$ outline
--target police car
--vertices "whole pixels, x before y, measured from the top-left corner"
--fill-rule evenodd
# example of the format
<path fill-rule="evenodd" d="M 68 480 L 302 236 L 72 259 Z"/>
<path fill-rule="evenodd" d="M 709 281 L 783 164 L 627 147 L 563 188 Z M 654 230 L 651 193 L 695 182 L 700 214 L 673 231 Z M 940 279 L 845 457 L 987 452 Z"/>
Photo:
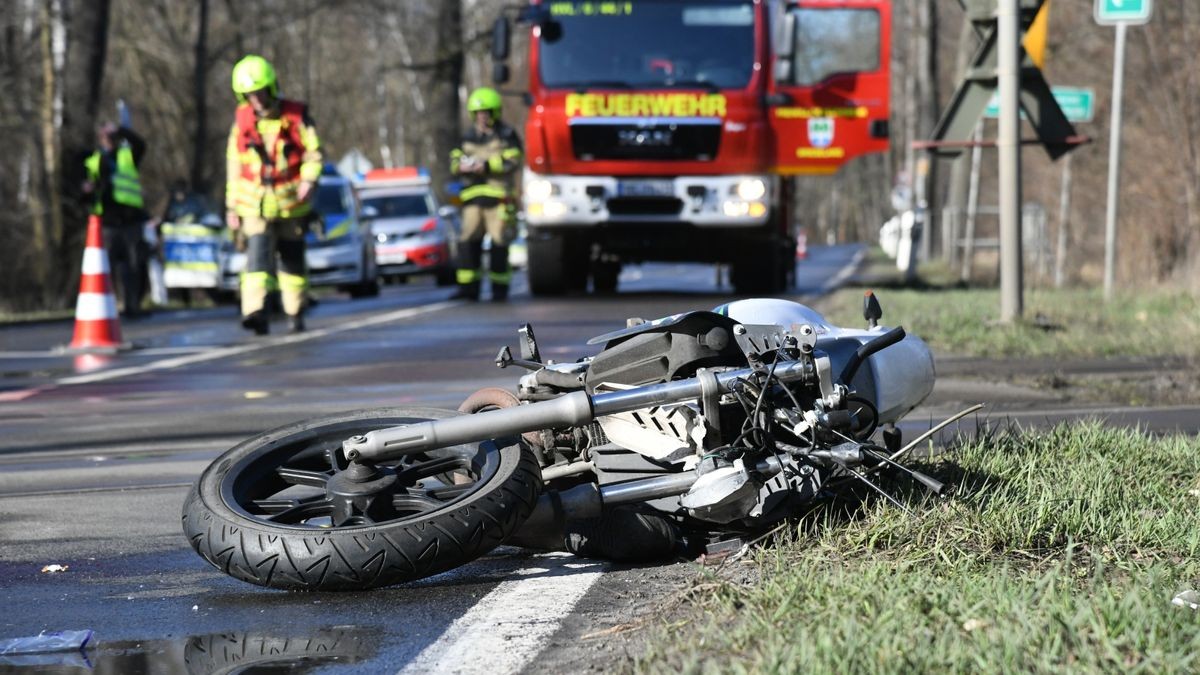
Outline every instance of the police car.
<path fill-rule="evenodd" d="M 306 259 L 310 286 L 334 286 L 355 298 L 375 296 L 380 293 L 379 272 L 376 263 L 375 248 L 368 219 L 360 217 L 357 199 L 351 182 L 336 172 L 332 166 L 326 166 L 315 189 L 314 210 L 320 221 L 320 227 L 311 229 L 307 234 Z M 245 265 L 245 254 L 233 251 L 228 257 L 221 286 L 232 291 L 238 288 L 239 276 Z"/>

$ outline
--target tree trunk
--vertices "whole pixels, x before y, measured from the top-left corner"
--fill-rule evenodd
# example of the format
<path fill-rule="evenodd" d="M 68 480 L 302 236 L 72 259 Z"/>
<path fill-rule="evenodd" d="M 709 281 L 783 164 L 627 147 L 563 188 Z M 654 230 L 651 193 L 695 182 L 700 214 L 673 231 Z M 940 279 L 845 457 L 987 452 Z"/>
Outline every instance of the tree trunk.
<path fill-rule="evenodd" d="M 919 17 L 919 59 L 916 65 L 919 108 L 918 136 L 923 140 L 931 138 L 939 113 L 937 65 L 938 41 L 938 17 L 936 0 L 920 0 Z M 934 235 L 937 230 L 938 215 L 936 207 L 937 160 L 932 153 L 925 151 L 927 159 L 924 175 L 917 177 L 923 184 L 917 192 L 923 196 L 924 220 L 920 246 L 921 260 L 929 260 L 932 256 Z"/>
<path fill-rule="evenodd" d="M 39 113 L 42 160 L 42 181 L 46 195 L 46 213 L 33 233 L 32 244 L 38 265 L 36 275 L 43 293 L 49 291 L 56 267 L 51 251 L 56 251 L 62 238 L 63 226 L 62 201 L 58 151 L 62 125 L 62 85 L 60 78 L 65 62 L 66 38 L 65 22 L 61 0 L 51 0 L 41 5 L 41 26 L 40 49 L 42 65 L 42 98 Z"/>
<path fill-rule="evenodd" d="M 204 169 L 206 161 L 207 134 L 207 85 L 208 63 L 207 45 L 209 18 L 209 0 L 198 0 L 198 27 L 194 53 L 194 103 L 193 107 L 195 119 L 194 136 L 193 135 L 194 146 L 190 176 L 192 190 L 200 189 L 204 182 Z"/>
<path fill-rule="evenodd" d="M 944 201 L 945 205 L 943 230 L 942 256 L 954 268 L 958 261 L 958 241 L 961 237 L 965 216 L 965 206 L 969 184 L 971 152 L 962 152 L 953 161 L 948 191 Z M 978 42 L 970 20 L 964 17 L 959 38 L 955 75 L 960 79 L 965 76 L 967 67 Z"/>
<path fill-rule="evenodd" d="M 396 153 L 399 165 L 407 165 L 410 156 L 421 157 L 421 147 L 410 154 L 408 146 L 408 124 L 411 119 L 406 109 L 402 116 L 398 109 L 394 129 Z M 402 75 L 408 83 L 408 98 L 417 117 L 422 123 L 428 120 L 427 109 L 422 87 L 416 71 L 412 69 L 404 69 Z M 385 17 L 390 33 L 394 38 L 398 54 L 404 63 L 412 63 L 414 58 L 407 39 L 404 24 L 397 19 L 397 15 L 389 12 Z M 436 156 L 430 164 L 437 166 L 443 159 Z M 439 184 L 435 187 L 441 196 L 443 186 Z"/>
<path fill-rule="evenodd" d="M 88 106 L 70 106 L 65 109 L 55 131 L 58 154 L 52 173 L 47 166 L 47 176 L 53 176 L 53 184 L 48 187 L 47 205 L 51 218 L 58 218 L 57 239 L 49 261 L 53 268 L 49 286 L 44 289 L 51 306 L 69 305 L 77 289 L 80 253 L 86 232 L 86 215 L 90 200 L 76 198 L 79 187 L 86 175 L 82 162 L 95 146 L 94 130 L 102 101 L 103 85 L 105 79 L 110 18 L 110 0 L 96 0 L 92 2 L 71 2 L 69 16 L 61 15 L 63 30 L 63 67 L 57 74 L 61 93 L 86 92 Z M 60 0 L 51 0 L 51 4 L 60 4 Z"/>
<path fill-rule="evenodd" d="M 462 46 L 462 11 L 460 0 L 439 3 L 435 23 L 438 49 L 434 56 L 435 61 L 430 84 L 430 107 L 434 113 L 426 119 L 432 124 L 433 156 L 429 161 L 434 186 L 440 197 L 445 201 L 445 184 L 451 177 L 448 171 L 450 152 L 460 143 L 462 125 L 460 100 L 464 61 Z"/>

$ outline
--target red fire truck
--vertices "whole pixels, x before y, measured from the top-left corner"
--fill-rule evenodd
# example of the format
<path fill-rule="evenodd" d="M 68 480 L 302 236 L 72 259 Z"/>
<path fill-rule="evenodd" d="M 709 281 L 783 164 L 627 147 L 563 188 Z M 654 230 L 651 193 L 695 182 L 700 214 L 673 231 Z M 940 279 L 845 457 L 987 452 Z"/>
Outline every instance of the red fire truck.
<path fill-rule="evenodd" d="M 589 277 L 596 292 L 614 291 L 622 263 L 657 260 L 730 263 L 732 281 L 739 294 L 783 292 L 794 269 L 792 181 L 795 175 L 831 173 L 856 156 L 888 149 L 890 21 L 891 0 L 665 0 L 583 1 L 533 0 L 516 19 L 530 25 L 529 112 L 525 128 L 526 158 L 522 190 L 528 233 L 529 279 L 533 294 L 544 295 L 586 290 Z M 508 80 L 509 22 L 505 17 L 496 21 L 493 46 L 494 78 L 499 84 Z"/>

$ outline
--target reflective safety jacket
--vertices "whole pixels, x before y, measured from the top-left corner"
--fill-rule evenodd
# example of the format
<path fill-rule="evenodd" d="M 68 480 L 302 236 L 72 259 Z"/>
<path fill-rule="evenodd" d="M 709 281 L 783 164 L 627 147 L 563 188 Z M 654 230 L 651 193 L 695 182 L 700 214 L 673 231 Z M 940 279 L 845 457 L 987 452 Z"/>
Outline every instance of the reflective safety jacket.
<path fill-rule="evenodd" d="M 451 152 L 451 173 L 461 179 L 464 185 L 460 197 L 464 204 L 477 199 L 484 199 L 501 201 L 512 196 L 515 175 L 522 162 L 523 154 L 520 137 L 512 128 L 498 121 L 493 130 L 480 134 L 474 126 L 465 134 L 461 146 Z M 461 163 L 468 157 L 486 166 L 484 173 L 460 173 Z"/>
<path fill-rule="evenodd" d="M 278 117 L 258 119 L 249 103 L 237 107 L 227 146 L 226 208 L 240 216 L 261 216 L 267 219 L 301 217 L 311 212 L 311 203 L 298 199 L 298 187 L 303 180 L 316 184 L 321 172 L 321 156 L 319 139 L 303 103 L 280 99 Z"/>
<path fill-rule="evenodd" d="M 115 151 L 115 160 L 109 180 L 111 189 L 111 198 L 114 203 L 138 209 L 143 208 L 144 203 L 137 165 L 132 149 L 127 142 L 122 141 Z M 97 215 L 102 215 L 104 210 L 105 192 L 107 188 L 103 186 L 104 172 L 102 165 L 104 159 L 101 151 L 94 151 L 84 162 L 89 181 L 101 187 L 96 192 L 92 212 Z"/>

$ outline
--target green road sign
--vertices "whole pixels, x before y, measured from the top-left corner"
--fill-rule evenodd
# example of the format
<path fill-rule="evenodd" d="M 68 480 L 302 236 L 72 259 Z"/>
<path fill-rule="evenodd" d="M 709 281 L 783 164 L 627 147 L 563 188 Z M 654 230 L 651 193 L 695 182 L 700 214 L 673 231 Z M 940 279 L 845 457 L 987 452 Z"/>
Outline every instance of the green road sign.
<path fill-rule="evenodd" d="M 1052 89 L 1053 96 L 1069 122 L 1090 122 L 1094 120 L 1095 104 L 1095 94 L 1093 89 L 1089 88 L 1061 87 L 1055 85 Z M 995 119 L 999 117 L 999 95 L 996 91 L 989 102 L 984 114 L 986 118 Z"/>
<path fill-rule="evenodd" d="M 1132 24 L 1134 25 L 1148 23 L 1152 13 L 1152 0 L 1095 0 L 1095 20 L 1102 25 L 1114 25 L 1120 23 Z"/>

